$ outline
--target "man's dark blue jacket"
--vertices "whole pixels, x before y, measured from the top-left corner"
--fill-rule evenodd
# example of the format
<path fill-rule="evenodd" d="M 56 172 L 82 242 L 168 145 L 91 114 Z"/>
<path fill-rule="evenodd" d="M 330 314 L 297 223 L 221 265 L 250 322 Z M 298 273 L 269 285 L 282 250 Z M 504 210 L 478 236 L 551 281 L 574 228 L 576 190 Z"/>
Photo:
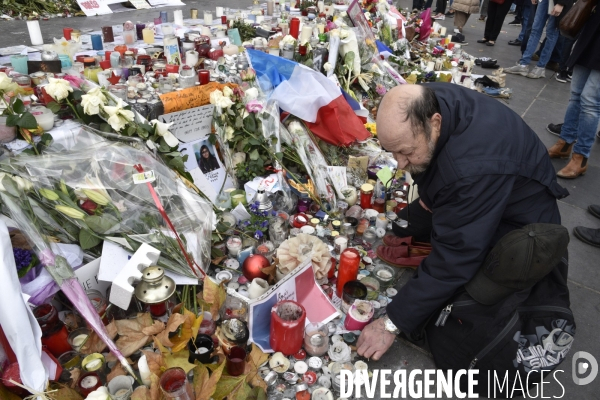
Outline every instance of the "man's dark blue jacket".
<path fill-rule="evenodd" d="M 421 200 L 432 212 L 432 252 L 420 265 L 416 275 L 397 294 L 386 309 L 390 318 L 404 333 L 411 334 L 431 315 L 445 305 L 452 295 L 475 275 L 488 253 L 498 240 L 510 231 L 532 223 L 562 223 L 556 200 L 568 196 L 568 191 L 560 186 L 546 149 L 533 130 L 513 111 L 496 100 L 458 85 L 443 83 L 431 83 L 426 86 L 433 89 L 439 102 L 442 116 L 442 128 L 431 163 L 426 171 L 414 177 Z"/>

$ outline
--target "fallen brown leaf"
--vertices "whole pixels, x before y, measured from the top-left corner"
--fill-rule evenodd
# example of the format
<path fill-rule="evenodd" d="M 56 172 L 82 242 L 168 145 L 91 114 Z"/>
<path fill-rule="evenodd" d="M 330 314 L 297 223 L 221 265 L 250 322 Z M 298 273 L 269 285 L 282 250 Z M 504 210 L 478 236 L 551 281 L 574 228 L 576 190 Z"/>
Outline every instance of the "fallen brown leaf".
<path fill-rule="evenodd" d="M 83 398 L 78 392 L 73 389 L 66 387 L 61 387 L 58 391 L 54 392 L 48 394 L 47 397 L 54 400 L 83 400 Z"/>
<path fill-rule="evenodd" d="M 1 381 L 0 382 L 0 398 L 4 400 L 20 400 L 20 397 L 8 391 Z"/>
<path fill-rule="evenodd" d="M 210 304 L 210 312 L 214 317 L 218 312 L 222 305 L 225 301 L 227 295 L 224 287 L 222 283 L 218 285 L 209 278 L 204 280 L 203 300 Z"/>
<path fill-rule="evenodd" d="M 150 400 L 161 400 L 162 396 L 162 395 L 159 384 L 159 377 L 153 374 L 151 376 L 150 398 Z"/>
<path fill-rule="evenodd" d="M 127 357 L 134 353 L 149 342 L 151 338 L 150 335 L 144 334 L 144 329 L 152 327 L 149 331 L 154 332 L 159 328 L 152 319 L 149 313 L 140 314 L 134 319 L 120 320 L 116 321 L 117 332 L 120 336 L 116 343 L 117 346 L 126 358 Z"/>
<path fill-rule="evenodd" d="M 259 347 L 252 343 L 252 349 L 245 367 L 246 382 L 248 383 L 253 387 L 260 387 L 267 391 L 267 386 L 263 379 L 258 372 L 259 367 L 267 361 L 269 357 L 269 355 L 263 352 Z"/>
<path fill-rule="evenodd" d="M 202 364 L 197 365 L 194 370 L 194 388 L 196 395 L 196 400 L 209 400 L 213 395 L 217 387 L 217 384 L 221 378 L 225 366 L 225 362 L 222 362 L 210 375 L 206 366 Z"/>
<path fill-rule="evenodd" d="M 70 371 L 70 375 L 71 381 L 69 385 L 70 387 L 74 389 L 76 386 L 80 376 L 81 376 L 81 370 L 78 368 L 74 368 L 74 369 Z"/>
<path fill-rule="evenodd" d="M 246 375 L 235 376 L 223 375 L 217 383 L 217 387 L 215 391 L 211 397 L 215 400 L 222 400 L 226 398 L 234 400 L 240 400 L 240 397 L 238 397 L 238 392 L 242 391 L 242 396 L 245 396 L 244 389 L 247 385 L 245 382 Z"/>
<path fill-rule="evenodd" d="M 135 389 L 130 398 L 130 400 L 146 400 L 150 398 L 151 397 L 150 393 L 150 389 L 145 386 L 140 386 Z"/>
<path fill-rule="evenodd" d="M 109 382 L 114 378 L 118 376 L 128 375 L 127 374 L 127 373 L 120 362 L 117 362 L 107 377 L 107 382 Z"/>
<path fill-rule="evenodd" d="M 83 354 L 102 353 L 106 347 L 106 344 L 102 340 L 96 333 L 97 332 L 93 331 L 92 332 L 87 340 L 81 348 L 80 351 Z M 113 339 L 117 336 L 117 329 L 114 319 L 112 322 L 105 326 L 110 338 Z"/>
<path fill-rule="evenodd" d="M 169 334 L 176 331 L 183 324 L 187 322 L 187 309 L 184 314 L 178 313 L 174 313 L 170 316 L 165 329 L 160 333 L 156 337 L 160 342 L 163 346 L 168 347 L 173 349 L 175 345 L 174 341 L 178 343 L 181 342 L 176 339 L 177 335 L 169 339 Z M 189 332 L 188 341 L 191 336 L 191 323 L 189 328 Z M 184 327 L 181 332 L 183 337 L 183 331 Z"/>
<path fill-rule="evenodd" d="M 152 373 L 160 377 L 164 371 L 167 367 L 162 354 L 146 350 L 142 350 L 143 354 L 146 355 L 148 366 L 151 372 Z"/>

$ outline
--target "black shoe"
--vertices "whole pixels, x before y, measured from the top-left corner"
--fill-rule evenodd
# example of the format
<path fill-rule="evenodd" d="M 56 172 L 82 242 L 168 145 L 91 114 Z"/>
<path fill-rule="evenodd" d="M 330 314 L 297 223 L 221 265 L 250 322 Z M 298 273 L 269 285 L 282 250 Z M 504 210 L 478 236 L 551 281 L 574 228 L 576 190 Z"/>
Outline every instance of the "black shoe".
<path fill-rule="evenodd" d="M 545 68 L 558 73 L 560 71 L 560 67 L 559 63 L 555 62 L 548 62 Z"/>
<path fill-rule="evenodd" d="M 495 44 L 495 42 L 489 41 L 486 43 L 486 46 L 494 46 Z"/>
<path fill-rule="evenodd" d="M 486 39 L 481 39 L 477 40 L 477 43 L 486 43 L 490 40 Z"/>
<path fill-rule="evenodd" d="M 517 39 L 513 40 L 512 40 L 507 43 L 510 45 L 517 46 L 521 46 L 522 42 L 521 40 Z"/>
<path fill-rule="evenodd" d="M 598 218 L 600 218 L 600 205 L 591 205 L 589 206 L 588 207 L 588 211 L 594 216 Z"/>
<path fill-rule="evenodd" d="M 567 71 L 559 71 L 555 76 L 555 77 L 558 82 L 565 83 L 569 80 L 568 79 Z"/>
<path fill-rule="evenodd" d="M 495 64 L 497 63 L 497 59 L 493 59 L 489 57 L 483 57 L 476 59 L 475 62 L 476 65 L 480 65 L 484 62 L 491 62 Z"/>
<path fill-rule="evenodd" d="M 513 22 L 508 23 L 509 26 L 521 26 L 521 22 L 516 20 L 511 21 Z"/>
<path fill-rule="evenodd" d="M 446 15 L 445 16 L 449 18 L 453 18 L 454 16 L 454 12 L 448 12 L 444 14 Z"/>
<path fill-rule="evenodd" d="M 550 133 L 557 136 L 560 136 L 563 124 L 564 123 L 557 124 L 553 124 L 551 123 L 547 125 L 546 130 Z"/>
<path fill-rule="evenodd" d="M 567 81 L 570 82 L 571 82 L 572 78 L 572 73 L 574 72 L 570 71 L 567 71 Z"/>
<path fill-rule="evenodd" d="M 600 247 L 600 229 L 594 229 L 581 226 L 578 226 L 573 229 L 573 233 L 575 237 L 576 237 L 585 243 L 596 247 Z"/>

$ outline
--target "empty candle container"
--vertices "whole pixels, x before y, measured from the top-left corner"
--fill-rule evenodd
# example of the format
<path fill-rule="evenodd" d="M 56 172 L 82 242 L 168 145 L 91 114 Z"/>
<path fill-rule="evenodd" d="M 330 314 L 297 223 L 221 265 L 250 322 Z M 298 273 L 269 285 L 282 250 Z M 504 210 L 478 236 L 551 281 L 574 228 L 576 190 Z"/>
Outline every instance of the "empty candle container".
<path fill-rule="evenodd" d="M 319 357 L 327 353 L 329 346 L 329 339 L 328 335 L 329 333 L 327 325 L 318 322 L 308 323 L 305 329 L 304 340 L 304 348 L 309 355 Z"/>

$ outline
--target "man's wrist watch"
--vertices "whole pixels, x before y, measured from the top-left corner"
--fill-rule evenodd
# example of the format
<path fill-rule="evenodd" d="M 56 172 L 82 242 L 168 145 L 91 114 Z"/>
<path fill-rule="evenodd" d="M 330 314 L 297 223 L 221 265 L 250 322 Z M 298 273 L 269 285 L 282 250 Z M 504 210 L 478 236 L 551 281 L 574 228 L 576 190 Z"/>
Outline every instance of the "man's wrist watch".
<path fill-rule="evenodd" d="M 383 317 L 384 325 L 385 330 L 396 335 L 400 334 L 400 331 L 395 325 L 389 318 L 388 316 Z"/>

